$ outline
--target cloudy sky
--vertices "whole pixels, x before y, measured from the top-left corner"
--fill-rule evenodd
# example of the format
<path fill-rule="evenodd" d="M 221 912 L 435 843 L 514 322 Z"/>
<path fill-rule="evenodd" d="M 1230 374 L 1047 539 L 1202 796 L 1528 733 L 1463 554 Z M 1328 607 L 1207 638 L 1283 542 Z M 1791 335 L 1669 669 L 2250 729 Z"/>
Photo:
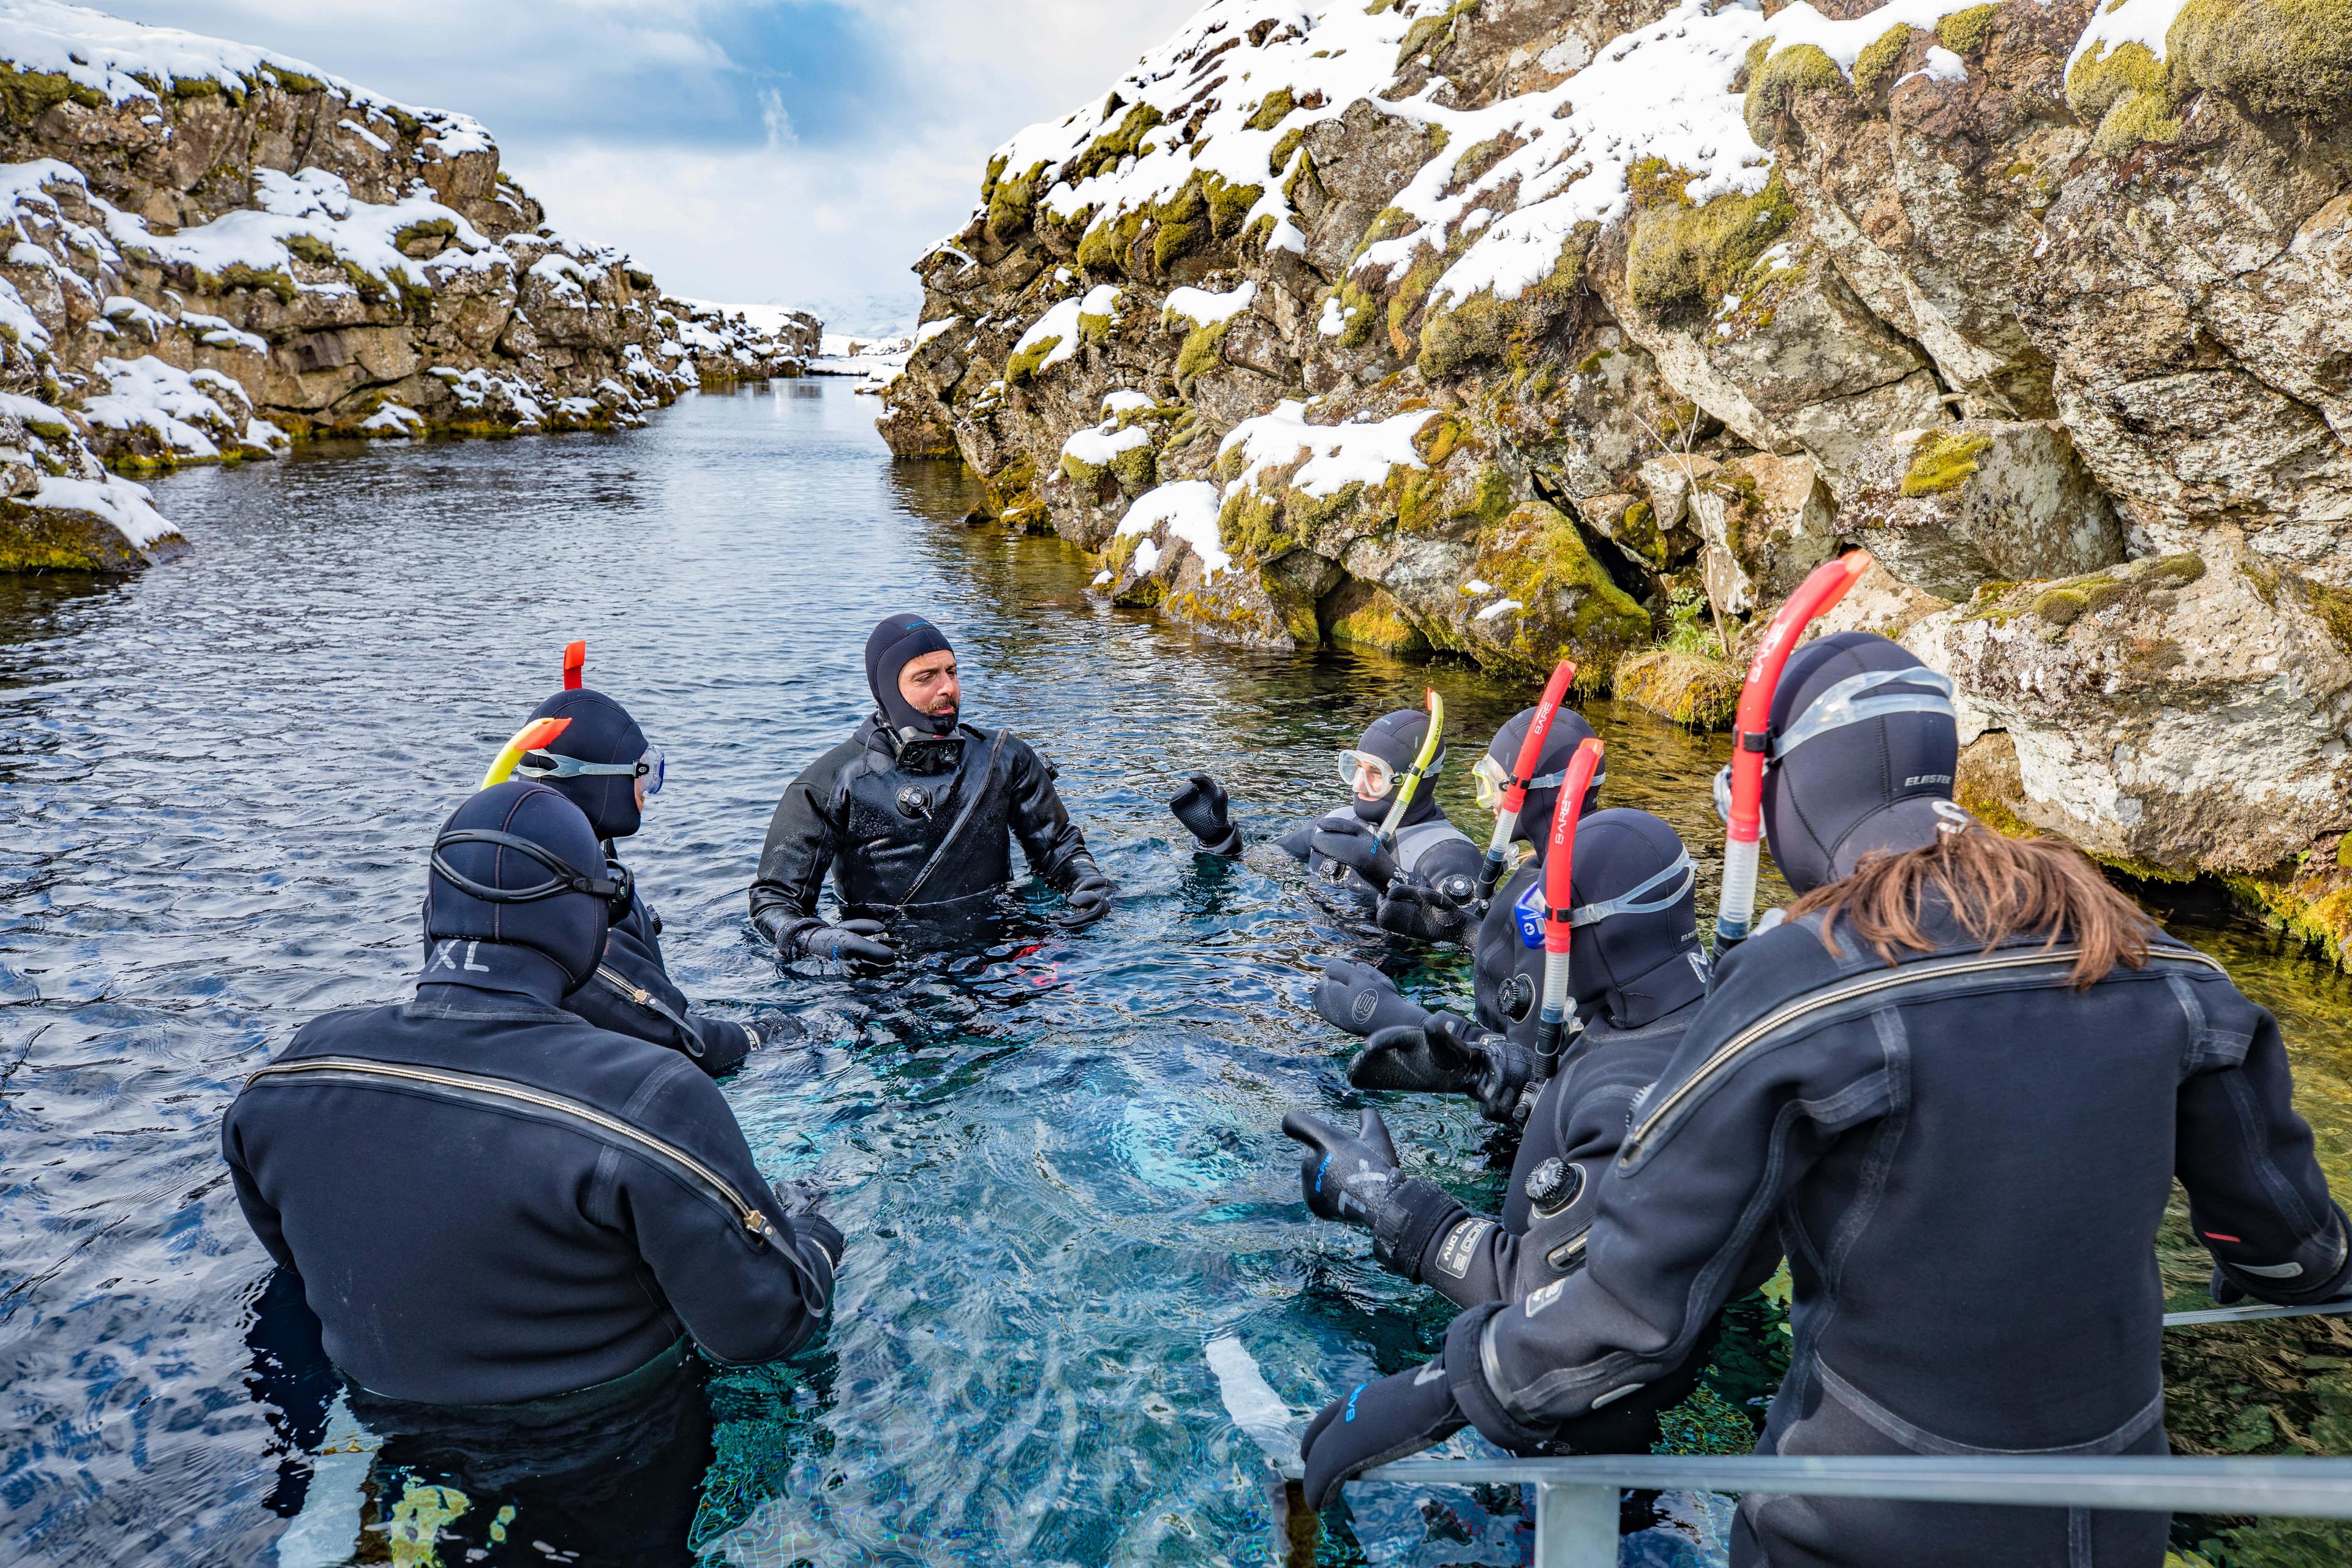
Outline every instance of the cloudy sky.
<path fill-rule="evenodd" d="M 674 292 L 735 302 L 810 304 L 845 331 L 875 331 L 912 319 L 918 295 L 907 268 L 930 242 L 962 226 L 989 153 L 1025 123 L 1062 115 L 1101 92 L 1138 55 L 1171 33 L 1204 0 L 93 0 L 112 14 L 283 50 L 404 101 L 465 110 L 498 136 L 507 166 L 570 233 L 627 248 Z"/>

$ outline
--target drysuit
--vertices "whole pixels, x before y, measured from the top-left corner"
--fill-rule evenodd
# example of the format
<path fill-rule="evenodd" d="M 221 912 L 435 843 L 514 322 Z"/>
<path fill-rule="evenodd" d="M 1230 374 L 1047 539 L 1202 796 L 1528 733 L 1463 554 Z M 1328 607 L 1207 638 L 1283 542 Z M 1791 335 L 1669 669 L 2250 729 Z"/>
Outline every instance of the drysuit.
<path fill-rule="evenodd" d="M 225 1117 L 222 1143 L 242 1211 L 272 1258 L 299 1276 L 330 1357 L 356 1384 L 381 1397 L 431 1405 L 501 1405 L 549 1398 L 619 1379 L 667 1354 L 683 1335 L 722 1363 L 769 1362 L 803 1344 L 827 1312 L 842 1237 L 799 1189 L 783 1197 L 768 1186 L 719 1089 L 678 1051 L 592 1026 L 560 1005 L 594 969 L 613 908 L 627 896 L 578 808 L 549 788 L 518 780 L 476 795 L 447 821 L 436 843 L 425 909 L 428 955 L 413 1001 L 317 1017 L 242 1089 Z"/>
<path fill-rule="evenodd" d="M 877 940 L 890 922 L 907 914 L 933 919 L 974 908 L 1011 880 L 1010 844 L 1017 838 L 1032 869 L 1070 902 L 1074 918 L 1095 919 L 1107 910 L 1109 888 L 1057 794 L 1054 766 L 1020 738 L 911 710 L 898 692 L 898 670 L 922 648 L 946 649 L 946 640 L 915 616 L 887 620 L 868 647 L 867 673 L 878 711 L 788 785 L 773 815 L 750 897 L 752 923 L 783 954 L 865 960 L 877 968 L 896 960 L 896 952 Z M 845 919 L 838 925 L 818 916 L 818 899 L 829 870 Z"/>
<path fill-rule="evenodd" d="M 588 982 L 563 1000 L 564 1007 L 598 1026 L 682 1050 L 713 1077 L 739 1066 L 750 1050 L 777 1035 L 799 1035 L 800 1026 L 785 1017 L 746 1023 L 698 1015 L 667 973 L 659 942 L 662 924 L 656 909 L 639 892 L 624 916 L 612 923 L 606 950 Z M 637 833 L 642 818 L 634 773 L 572 771 L 580 763 L 612 770 L 633 764 L 653 753 L 640 727 L 620 705 L 594 690 L 575 688 L 560 692 L 533 710 L 532 719 L 568 719 L 564 731 L 540 751 L 525 754 L 517 774 L 541 782 L 571 799 L 585 814 L 608 861 L 618 863 L 613 842 Z"/>
<path fill-rule="evenodd" d="M 1533 1100 L 1499 1218 L 1472 1213 L 1433 1181 L 1399 1174 L 1375 1112 L 1353 1136 L 1304 1112 L 1286 1120 L 1285 1129 L 1311 1147 L 1302 1174 L 1312 1205 L 1337 1171 L 1364 1201 L 1376 1259 L 1391 1271 L 1431 1287 L 1463 1307 L 1521 1300 L 1580 1268 L 1601 1177 L 1627 1130 L 1630 1109 L 1670 1060 L 1706 994 L 1706 972 L 1697 956 L 1694 897 L 1684 847 L 1669 825 L 1646 813 L 1622 809 L 1594 814 L 1580 829 L 1575 882 L 1580 906 L 1600 911 L 1575 932 L 1585 960 L 1573 973 L 1570 994 L 1587 1023 Z M 1554 1444 L 1579 1452 L 1645 1452 L 1655 1436 L 1655 1415 L 1688 1396 L 1713 1348 L 1712 1331 L 1689 1348 L 1674 1372 L 1552 1436 Z M 1399 1029 L 1366 1052 L 1425 1061 L 1431 1046 Z M 1751 1289 L 1770 1274 L 1779 1254 L 1760 1247 L 1741 1269 L 1739 1289 Z M 1350 1078 L 1399 1076 L 1406 1062 L 1391 1060 L 1386 1070 Z"/>

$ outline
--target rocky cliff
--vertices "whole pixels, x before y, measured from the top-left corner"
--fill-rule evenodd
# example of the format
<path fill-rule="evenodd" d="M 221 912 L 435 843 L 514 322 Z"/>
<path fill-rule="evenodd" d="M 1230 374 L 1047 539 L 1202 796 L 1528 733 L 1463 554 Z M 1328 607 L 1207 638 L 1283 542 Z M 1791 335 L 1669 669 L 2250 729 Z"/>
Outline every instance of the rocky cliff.
<path fill-rule="evenodd" d="M 278 454 L 296 439 L 329 435 L 406 437 L 438 429 L 488 435 L 632 425 L 697 382 L 775 373 L 793 351 L 736 317 L 660 299 L 652 279 L 618 254 L 557 235 L 530 196 L 501 172 L 495 142 L 467 116 L 403 106 L 286 56 L 174 31 L 137 26 L 51 0 L 0 0 L 0 569 L 139 567 L 181 542 L 142 487 L 109 473 Z"/>
<path fill-rule="evenodd" d="M 1571 652 L 1591 681 L 1695 721 L 1722 712 L 1744 629 L 1831 551 L 1865 544 L 1880 565 L 1841 617 L 1898 636 L 1957 679 L 1967 701 L 1966 796 L 2011 828 L 2059 832 L 2147 875 L 2223 874 L 2327 941 L 2352 928 L 2352 5 L 2346 0 L 1825 0 L 1785 5 L 1684 0 L 1218 0 L 1094 104 L 1013 138 L 992 160 L 969 226 L 921 260 L 926 323 L 883 427 L 900 453 L 957 453 L 986 477 L 1002 516 L 1100 552 L 1097 591 L 1248 643 L 1446 649 L 1530 674 Z"/>

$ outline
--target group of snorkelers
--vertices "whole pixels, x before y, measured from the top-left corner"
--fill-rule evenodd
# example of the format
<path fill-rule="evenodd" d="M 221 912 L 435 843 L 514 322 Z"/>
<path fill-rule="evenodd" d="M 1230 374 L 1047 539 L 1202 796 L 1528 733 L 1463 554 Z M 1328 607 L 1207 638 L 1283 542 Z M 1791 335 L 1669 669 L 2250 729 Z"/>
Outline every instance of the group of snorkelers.
<path fill-rule="evenodd" d="M 1347 1070 L 1359 1090 L 1464 1097 L 1517 1145 L 1499 1214 L 1468 1208 L 1368 1108 L 1351 1124 L 1300 1110 L 1285 1119 L 1312 1214 L 1367 1232 L 1376 1263 L 1460 1306 L 1435 1359 L 1335 1397 L 1304 1433 L 1307 1499 L 1328 1508 L 1349 1479 L 1471 1427 L 1516 1454 L 1644 1452 L 1710 1363 L 1727 1304 L 1788 1268 L 1791 1349 L 1758 1451 L 1787 1455 L 2128 1455 L 2165 1453 L 2155 1236 L 2177 1178 L 2222 1301 L 2320 1302 L 2352 1285 L 2352 1242 L 2296 1115 L 2279 1027 L 2212 960 L 2167 936 L 2071 847 L 1993 833 L 1953 801 L 1959 738 L 1951 683 L 1891 640 L 1853 631 L 1799 640 L 1854 574 L 1852 558 L 1824 566 L 1763 633 L 1716 798 L 1727 822 L 1726 880 L 1712 952 L 1699 941 L 1693 858 L 1664 819 L 1607 804 L 1605 746 L 1569 702 L 1570 667 L 1496 734 L 1472 770 L 1495 825 L 1483 847 L 1438 808 L 1433 781 L 1448 761 L 1442 702 L 1381 717 L 1340 759 L 1349 798 L 1274 842 L 1391 942 L 1465 946 L 1475 961 L 1466 1005 L 1424 1008 L 1373 964 L 1335 960 L 1317 985 L 1317 1011 L 1361 1041 Z M 665 973 L 656 916 L 617 857 L 663 780 L 663 756 L 618 703 L 581 685 L 578 660 L 435 841 L 425 910 L 425 961 L 412 1001 L 316 1018 L 249 1081 L 226 1115 L 223 1143 L 247 1218 L 306 1301 L 355 1402 L 459 1420 L 553 1420 L 709 1361 L 769 1362 L 799 1349 L 829 1312 L 845 1242 L 812 1181 L 765 1182 L 714 1078 L 799 1026 L 700 1016 Z M 878 626 L 865 654 L 874 714 L 784 791 L 751 892 L 751 924 L 780 957 L 877 973 L 898 963 L 898 924 L 991 899 L 1011 879 L 1013 842 L 1079 925 L 1109 913 L 1114 896 L 1034 748 L 965 721 L 952 647 L 920 616 Z M 2164 1515 L 1748 1495 L 1735 1523 L 1734 1564 L 2161 1564 Z M 1170 805 L 1201 855 L 1246 854 L 1223 787 L 1197 773 Z M 1797 900 L 1755 921 L 1755 868 L 1765 846 Z"/>

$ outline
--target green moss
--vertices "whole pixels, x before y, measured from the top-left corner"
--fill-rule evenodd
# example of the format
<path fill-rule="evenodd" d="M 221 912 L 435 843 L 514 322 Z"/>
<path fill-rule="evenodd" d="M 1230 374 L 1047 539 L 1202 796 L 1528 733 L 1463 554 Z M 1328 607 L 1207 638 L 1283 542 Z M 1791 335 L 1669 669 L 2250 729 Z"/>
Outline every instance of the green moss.
<path fill-rule="evenodd" d="M 1418 56 L 1441 45 L 1450 34 L 1457 18 L 1476 9 L 1480 0 L 1456 0 L 1455 4 L 1444 13 L 1421 17 L 1412 24 L 1400 47 L 1396 64 L 1400 69 Z"/>
<path fill-rule="evenodd" d="M 1232 322 L 1231 317 L 1223 321 L 1194 327 L 1187 335 L 1179 352 L 1175 366 L 1175 379 L 1180 391 L 1187 390 L 1194 380 L 1222 363 L 1220 349 Z"/>
<path fill-rule="evenodd" d="M 1867 98 L 1875 99 L 1892 84 L 1900 67 L 1901 60 L 1909 45 L 1914 29 L 1906 25 L 1898 23 L 1864 48 L 1857 57 L 1853 69 L 1853 82 L 1857 92 Z"/>
<path fill-rule="evenodd" d="M 2188 0 L 2168 32 L 2167 51 L 2175 71 L 2198 88 L 2225 93 L 2258 115 L 2286 116 L 2340 123 L 2352 118 L 2352 0 Z"/>
<path fill-rule="evenodd" d="M 1426 422 L 1413 437 L 1413 446 L 1422 461 L 1433 469 L 1443 468 L 1455 451 L 1465 433 L 1465 427 L 1458 417 L 1449 413 L 1444 413 Z"/>
<path fill-rule="evenodd" d="M 1779 170 L 1756 195 L 1726 195 L 1696 207 L 1664 204 L 1643 210 L 1637 219 L 1628 258 L 1628 286 L 1637 304 L 1660 312 L 1682 305 L 1720 300 L 1737 279 L 1794 224 L 1796 211 Z"/>
<path fill-rule="evenodd" d="M 1268 171 L 1270 175 L 1281 175 L 1287 167 L 1292 157 L 1303 142 L 1304 131 L 1296 128 L 1286 132 L 1276 142 L 1269 153 Z"/>
<path fill-rule="evenodd" d="M 1847 80 L 1834 59 L 1815 45 L 1800 45 L 1771 53 L 1752 75 L 1745 98 L 1744 114 L 1752 137 L 1760 146 L 1770 147 L 1778 123 L 1792 111 L 1797 98 L 1808 92 L 1848 88 Z"/>
<path fill-rule="evenodd" d="M 1264 186 L 1259 184 L 1240 184 L 1226 181 L 1212 173 L 1204 173 L 1200 178 L 1213 233 L 1220 238 L 1231 237 L 1239 232 L 1249 213 L 1265 195 Z"/>
<path fill-rule="evenodd" d="M 1092 345 L 1101 345 L 1108 340 L 1115 323 L 1115 317 L 1107 314 L 1097 315 L 1082 313 L 1076 318 L 1081 342 Z"/>
<path fill-rule="evenodd" d="M 171 86 L 171 93 L 173 98 L 184 100 L 224 96 L 223 84 L 209 77 L 174 78 Z"/>
<path fill-rule="evenodd" d="M 1015 353 L 1008 361 L 1004 372 L 1004 381 L 1011 385 L 1025 384 L 1033 381 L 1043 366 L 1044 362 L 1063 341 L 1057 333 L 1045 337 Z"/>
<path fill-rule="evenodd" d="M 77 83 L 62 73 L 23 70 L 7 62 L 0 60 L 0 123 L 19 132 L 29 132 L 37 121 L 58 105 L 69 100 L 92 109 L 105 108 L 110 101 L 104 93 Z"/>
<path fill-rule="evenodd" d="M 2092 149 L 2101 156 L 2124 156 L 2145 142 L 2168 143 L 2178 140 L 2180 129 L 2171 72 L 2145 45 L 2128 41 L 2113 48 L 2097 47 L 2076 61 L 2065 79 L 2068 104 L 2084 122 L 2097 127 Z"/>
<path fill-rule="evenodd" d="M 2131 92 L 2119 99 L 2102 119 L 2093 140 L 2093 152 L 2105 157 L 2123 157 L 2143 145 L 2164 145 L 2178 142 L 2182 126 L 2170 98 L 2158 93 Z"/>
<path fill-rule="evenodd" d="M 272 62 L 263 68 L 270 73 L 278 87 L 287 92 L 299 94 L 323 91 L 327 85 L 321 79 L 289 70 Z"/>
<path fill-rule="evenodd" d="M 1117 126 L 1096 140 L 1077 159 L 1077 176 L 1083 180 L 1113 169 L 1124 159 L 1138 153 L 1144 136 L 1165 121 L 1160 110 L 1149 104 L 1139 104 L 1129 109 Z"/>
<path fill-rule="evenodd" d="M 1998 4 L 1985 4 L 1945 16 L 1937 22 L 1934 30 L 1938 42 L 1956 54 L 1969 55 L 1981 51 L 1988 41 L 1994 18 L 2000 8 Z"/>
<path fill-rule="evenodd" d="M 330 243 L 311 234 L 299 233 L 285 237 L 281 241 L 286 249 L 298 258 L 315 265 L 331 267 L 340 266 L 340 255 Z"/>
<path fill-rule="evenodd" d="M 1575 524 L 1547 502 L 1525 501 L 1480 532 L 1475 574 L 1496 585 L 1499 594 L 1528 606 L 1506 645 L 1483 644 L 1480 650 L 1489 662 L 1524 669 L 1548 668 L 1561 657 L 1573 657 L 1595 674 L 1613 668 L 1619 654 L 1650 637 L 1650 617 L 1591 556 Z"/>
<path fill-rule="evenodd" d="M 1386 314 L 1387 330 L 1391 348 L 1400 358 L 1411 358 L 1415 352 L 1415 337 L 1412 330 L 1430 290 L 1445 269 L 1443 257 L 1424 252 L 1419 257 L 1388 304 Z"/>
<path fill-rule="evenodd" d="M 1350 277 L 1341 283 L 1338 295 L 1344 322 L 1338 339 L 1340 347 L 1351 350 L 1360 348 L 1370 340 L 1381 319 L 1377 301 Z"/>
<path fill-rule="evenodd" d="M 1900 495 L 1909 499 L 1947 492 L 1957 489 L 1978 471 L 1978 459 L 1992 446 L 1990 437 L 1975 434 L 1959 435 L 1930 430 L 1914 445 L 1912 458 L 1901 483 Z"/>
<path fill-rule="evenodd" d="M 1467 366 L 1481 362 L 1500 362 L 1517 372 L 1526 370 L 1539 358 L 1538 348 L 1569 307 L 1581 284 L 1591 235 L 1590 226 L 1582 226 L 1567 239 L 1549 276 L 1512 300 L 1499 300 L 1489 289 L 1465 299 L 1452 298 L 1424 317 L 1416 363 L 1422 377 L 1433 384 L 1453 377 Z"/>
<path fill-rule="evenodd" d="M 1007 240 L 1030 226 L 1034 216 L 1038 185 L 1046 165 L 1041 162 L 1015 179 L 998 178 L 992 188 L 988 203 L 986 225 L 988 234 L 1000 240 Z"/>
<path fill-rule="evenodd" d="M 453 239 L 457 231 L 452 219 L 431 218 L 410 223 L 396 230 L 393 237 L 394 247 L 408 255 L 411 244 L 422 245 L 425 241 L 436 242 L 426 255 L 436 254 L 442 247 L 439 242 Z"/>
<path fill-rule="evenodd" d="M 1278 502 L 1259 494 L 1253 489 L 1242 489 L 1228 499 L 1220 511 L 1219 527 L 1221 545 L 1237 558 L 1248 561 L 1270 560 L 1294 548 L 1295 542 L 1281 531 L 1282 510 Z"/>
<path fill-rule="evenodd" d="M 1513 151 L 1524 144 L 1522 138 L 1507 132 L 1474 144 L 1456 159 L 1449 183 L 1454 185 L 1463 185 L 1477 180 Z"/>
<path fill-rule="evenodd" d="M 1351 579 L 1327 598 L 1322 636 L 1330 641 L 1376 648 L 1396 655 L 1418 655 L 1431 651 L 1429 639 L 1391 596 L 1376 585 Z"/>
<path fill-rule="evenodd" d="M 242 289 L 256 289 L 275 294 L 283 303 L 291 304 L 299 295 L 298 287 L 289 274 L 280 268 L 258 269 L 237 262 L 225 268 L 215 277 L 198 271 L 199 285 L 212 291 Z"/>
<path fill-rule="evenodd" d="M 1149 214 L 1139 210 L 1123 212 L 1115 218 L 1095 224 L 1087 232 L 1078 247 L 1076 258 L 1081 267 L 1098 273 L 1128 275 L 1132 271 L 1135 247 L 1149 219 Z"/>
<path fill-rule="evenodd" d="M 1295 97 L 1288 89 L 1280 89 L 1266 95 L 1256 110 L 1245 123 L 1249 129 L 1263 132 L 1271 130 L 1292 112 L 1296 106 Z"/>

